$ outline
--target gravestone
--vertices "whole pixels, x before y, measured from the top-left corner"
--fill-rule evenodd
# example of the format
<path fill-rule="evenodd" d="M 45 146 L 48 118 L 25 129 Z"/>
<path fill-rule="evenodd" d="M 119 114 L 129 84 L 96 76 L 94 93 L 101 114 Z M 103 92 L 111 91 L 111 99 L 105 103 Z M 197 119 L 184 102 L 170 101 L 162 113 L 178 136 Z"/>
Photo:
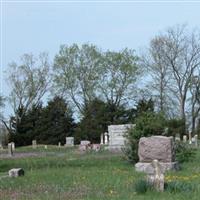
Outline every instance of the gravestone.
<path fill-rule="evenodd" d="M 189 144 L 192 144 L 192 136 L 191 132 L 188 133 L 189 137 Z"/>
<path fill-rule="evenodd" d="M 118 150 L 122 151 L 120 150 L 124 147 L 126 139 L 126 137 L 125 136 L 130 128 L 134 127 L 134 125 L 132 124 L 126 124 L 122 125 L 112 125 L 108 126 L 109 141 L 108 145 L 108 149 L 111 150 Z"/>
<path fill-rule="evenodd" d="M 59 142 L 58 145 L 59 149 L 61 146 L 61 142 Z"/>
<path fill-rule="evenodd" d="M 153 160 L 158 160 L 164 171 L 169 170 L 175 170 L 179 169 L 179 167 L 178 162 L 175 162 L 175 154 L 173 137 L 157 136 L 153 136 L 149 137 L 144 137 L 140 138 L 138 151 L 139 161 L 139 162 L 135 164 L 136 171 L 140 171 L 145 172 L 147 171 L 150 165 Z"/>
<path fill-rule="evenodd" d="M 74 137 L 66 137 L 66 142 L 65 146 L 70 147 L 74 146 Z"/>
<path fill-rule="evenodd" d="M 147 168 L 147 182 L 155 188 L 155 190 L 160 191 L 164 191 L 164 173 L 162 167 L 158 161 L 159 160 L 153 160 L 151 164 Z"/>
<path fill-rule="evenodd" d="M 108 137 L 109 137 L 107 132 L 105 132 L 104 135 L 104 144 L 107 145 L 108 143 Z"/>
<path fill-rule="evenodd" d="M 32 148 L 35 149 L 37 148 L 37 141 L 36 140 L 32 140 Z"/>
<path fill-rule="evenodd" d="M 183 138 L 183 142 L 186 143 L 187 141 L 187 135 L 184 135 Z"/>
<path fill-rule="evenodd" d="M 24 170 L 21 168 L 14 168 L 10 170 L 9 169 L 8 175 L 9 173 L 9 177 L 13 177 L 24 176 Z"/>
<path fill-rule="evenodd" d="M 181 141 L 180 136 L 180 134 L 176 134 L 175 137 L 175 141 Z"/>
<path fill-rule="evenodd" d="M 194 138 L 195 142 L 194 140 L 195 146 L 196 147 L 198 147 L 198 135 L 195 135 Z"/>
<path fill-rule="evenodd" d="M 104 143 L 104 136 L 105 135 L 101 134 L 100 139 L 101 142 L 100 143 L 102 146 Z"/>
<path fill-rule="evenodd" d="M 100 151 L 101 146 L 99 145 L 101 144 L 92 144 L 92 150 L 96 151 L 96 152 Z"/>
<path fill-rule="evenodd" d="M 48 146 L 46 145 L 44 145 L 44 149 L 48 149 Z"/>
<path fill-rule="evenodd" d="M 15 143 L 13 142 L 11 142 L 13 152 L 14 150 L 15 152 Z"/>
<path fill-rule="evenodd" d="M 80 143 L 79 148 L 80 151 L 85 151 L 91 149 L 91 145 L 90 141 L 86 140 L 82 140 Z"/>
<path fill-rule="evenodd" d="M 9 156 L 13 156 L 13 148 L 12 150 L 13 145 L 10 143 L 8 143 L 8 154 Z"/>

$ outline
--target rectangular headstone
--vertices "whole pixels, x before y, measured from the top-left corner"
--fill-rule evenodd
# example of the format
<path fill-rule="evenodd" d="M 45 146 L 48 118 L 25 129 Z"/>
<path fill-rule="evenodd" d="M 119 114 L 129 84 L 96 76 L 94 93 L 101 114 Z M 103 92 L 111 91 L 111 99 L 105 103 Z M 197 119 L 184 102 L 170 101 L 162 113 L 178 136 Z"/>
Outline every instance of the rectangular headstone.
<path fill-rule="evenodd" d="M 66 142 L 65 146 L 74 146 L 74 137 L 66 137 Z"/>

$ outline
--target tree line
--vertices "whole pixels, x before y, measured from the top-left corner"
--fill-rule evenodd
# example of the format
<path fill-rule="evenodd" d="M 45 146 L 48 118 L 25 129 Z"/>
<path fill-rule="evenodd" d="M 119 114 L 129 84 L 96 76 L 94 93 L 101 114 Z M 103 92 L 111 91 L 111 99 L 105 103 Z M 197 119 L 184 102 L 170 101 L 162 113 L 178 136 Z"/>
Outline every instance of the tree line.
<path fill-rule="evenodd" d="M 52 132 L 58 139 L 63 141 L 64 136 L 69 135 L 75 135 L 77 140 L 84 139 L 89 139 L 95 142 L 99 140 L 99 133 L 106 131 L 107 125 L 123 123 L 134 123 L 137 117 L 138 111 L 137 105 L 149 106 L 150 101 L 153 105 L 153 112 L 161 114 L 168 120 L 176 120 L 175 125 L 180 124 L 183 135 L 191 130 L 193 134 L 198 133 L 200 124 L 200 32 L 197 30 L 189 31 L 187 26 L 181 25 L 171 27 L 155 36 L 141 54 L 137 55 L 135 51 L 127 48 L 120 51 L 104 51 L 93 44 L 73 45 L 61 45 L 59 52 L 54 57 L 53 63 L 50 62 L 47 53 L 41 53 L 37 58 L 31 54 L 26 54 L 21 57 L 21 63 L 14 62 L 9 65 L 7 71 L 8 76 L 7 79 L 11 88 L 11 92 L 9 96 L 9 102 L 13 109 L 13 116 L 11 116 L 8 123 L 2 120 L 7 129 L 12 140 L 19 134 L 28 136 L 32 135 L 36 138 L 45 138 L 40 140 L 43 142 L 48 141 Z M 63 119 L 63 127 L 56 126 L 57 121 L 56 114 L 50 111 L 50 106 L 55 106 L 54 110 L 63 108 L 62 112 L 57 112 L 57 116 L 61 115 L 58 121 Z M 34 134 L 30 133 L 34 129 L 27 125 L 33 118 L 37 119 L 37 127 Z M 42 106 L 42 103 L 47 97 L 51 97 L 46 106 Z M 58 136 L 59 128 L 61 128 L 60 138 Z M 53 143 L 59 141 L 51 139 Z M 56 108 L 57 102 L 60 108 Z M 28 126 L 27 131 L 23 127 Z M 43 128 L 50 123 L 49 127 Z"/>

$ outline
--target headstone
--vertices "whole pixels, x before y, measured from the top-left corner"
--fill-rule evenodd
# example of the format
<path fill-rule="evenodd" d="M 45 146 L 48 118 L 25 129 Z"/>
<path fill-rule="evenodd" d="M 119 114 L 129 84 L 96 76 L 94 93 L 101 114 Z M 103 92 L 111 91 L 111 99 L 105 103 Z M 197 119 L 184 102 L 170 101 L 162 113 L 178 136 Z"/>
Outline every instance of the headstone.
<path fill-rule="evenodd" d="M 191 132 L 187 133 L 189 134 L 189 144 L 192 144 L 192 136 Z"/>
<path fill-rule="evenodd" d="M 101 141 L 100 144 L 103 145 L 104 143 L 104 141 L 103 136 L 105 135 L 101 134 L 101 139 L 100 137 Z"/>
<path fill-rule="evenodd" d="M 184 135 L 183 138 L 183 142 L 186 143 L 187 141 L 187 135 Z"/>
<path fill-rule="evenodd" d="M 198 147 L 198 135 L 195 135 L 194 137 L 195 143 L 195 147 Z"/>
<path fill-rule="evenodd" d="M 59 149 L 61 146 L 61 142 L 59 142 L 58 145 Z"/>
<path fill-rule="evenodd" d="M 180 138 L 180 134 L 176 134 L 175 139 L 175 141 L 180 141 L 181 139 Z"/>
<path fill-rule="evenodd" d="M 13 177 L 24 176 L 24 170 L 21 168 L 14 168 L 10 170 L 9 169 L 8 175 L 9 173 L 9 177 Z"/>
<path fill-rule="evenodd" d="M 13 152 L 14 150 L 15 152 L 15 143 L 13 142 L 11 142 Z"/>
<path fill-rule="evenodd" d="M 124 124 L 122 125 L 112 125 L 108 126 L 109 141 L 108 148 L 109 150 L 113 150 L 122 151 L 120 150 L 124 147 L 126 139 L 126 137 L 125 136 L 130 128 L 134 127 L 134 125 L 132 124 Z"/>
<path fill-rule="evenodd" d="M 74 146 L 74 137 L 66 137 L 66 142 L 65 146 L 70 147 Z"/>
<path fill-rule="evenodd" d="M 104 134 L 104 140 L 105 138 L 104 144 L 107 145 L 108 143 L 108 133 L 106 131 Z"/>
<path fill-rule="evenodd" d="M 44 145 L 44 149 L 48 149 L 47 145 Z"/>
<path fill-rule="evenodd" d="M 173 137 L 158 136 L 152 136 L 150 137 L 144 137 L 140 138 L 138 151 L 139 161 L 135 166 L 136 167 L 136 171 L 140 171 L 147 172 L 147 170 L 149 166 L 153 160 L 158 160 L 164 171 L 169 170 L 175 170 L 179 169 L 179 167 L 178 162 L 175 162 L 175 153 L 174 146 Z"/>
<path fill-rule="evenodd" d="M 36 140 L 32 140 L 32 148 L 35 149 L 37 148 L 37 141 Z"/>
<path fill-rule="evenodd" d="M 100 144 L 92 144 L 92 150 L 96 151 L 96 152 L 100 151 L 100 146 L 101 148 Z"/>
<path fill-rule="evenodd" d="M 148 166 L 151 166 L 152 171 L 147 171 L 150 173 L 147 173 L 147 182 L 151 185 L 158 191 L 164 191 L 164 175 L 162 167 L 158 161 L 159 160 L 153 160 L 151 164 Z"/>
<path fill-rule="evenodd" d="M 11 143 L 8 143 L 8 154 L 9 156 L 13 156 L 13 152 L 12 145 Z"/>
<path fill-rule="evenodd" d="M 79 149 L 81 151 L 85 151 L 91 149 L 91 146 L 90 141 L 86 140 L 84 140 L 80 142 Z"/>

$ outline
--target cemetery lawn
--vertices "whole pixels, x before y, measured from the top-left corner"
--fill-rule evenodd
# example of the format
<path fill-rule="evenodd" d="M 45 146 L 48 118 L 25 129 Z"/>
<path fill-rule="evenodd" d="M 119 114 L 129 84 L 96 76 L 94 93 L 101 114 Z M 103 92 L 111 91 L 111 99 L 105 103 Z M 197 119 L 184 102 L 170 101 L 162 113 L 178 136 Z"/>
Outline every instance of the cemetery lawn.
<path fill-rule="evenodd" d="M 182 170 L 178 172 L 173 172 L 166 174 L 166 180 L 171 181 L 175 180 L 193 185 L 195 188 L 195 192 L 189 192 L 186 190 L 171 193 L 167 191 L 160 193 L 153 191 L 149 191 L 144 194 L 137 194 L 134 189 L 134 183 L 145 175 L 143 174 L 135 172 L 133 165 L 125 161 L 120 154 L 114 154 L 106 151 L 81 154 L 75 149 L 71 148 L 64 148 L 58 149 L 58 147 L 48 146 L 47 151 L 42 147 L 34 150 L 30 147 L 26 147 L 18 148 L 14 158 L 0 158 L 0 200 L 9 200 L 13 199 L 18 200 L 72 200 L 76 199 L 93 200 L 97 199 L 104 200 L 116 199 L 121 200 L 131 199 L 138 200 L 171 200 L 169 199 L 178 200 L 200 200 L 200 149 L 197 153 L 195 160 L 191 162 L 182 165 Z M 8 169 L 22 167 L 25 171 L 25 176 L 17 178 L 6 177 Z M 22 155 L 27 153 L 36 153 L 32 157 L 28 156 L 28 157 Z M 17 154 L 21 155 L 17 159 Z"/>

